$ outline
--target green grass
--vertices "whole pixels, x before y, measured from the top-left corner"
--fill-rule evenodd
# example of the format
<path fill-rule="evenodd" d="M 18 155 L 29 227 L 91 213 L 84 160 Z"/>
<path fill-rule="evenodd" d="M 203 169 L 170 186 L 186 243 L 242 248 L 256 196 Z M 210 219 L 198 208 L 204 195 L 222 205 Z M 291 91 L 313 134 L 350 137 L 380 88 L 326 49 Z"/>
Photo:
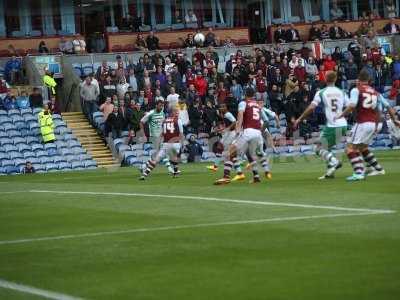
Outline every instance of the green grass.
<path fill-rule="evenodd" d="M 176 180 L 167 176 L 165 168 L 160 166 L 147 182 L 139 182 L 137 169 L 125 168 L 109 171 L 101 170 L 84 172 L 41 174 L 0 178 L 0 279 L 88 299 L 272 299 L 276 300 L 345 299 L 398 299 L 400 294 L 400 219 L 398 213 L 297 220 L 286 220 L 271 222 L 136 232 L 65 239 L 6 244 L 1 241 L 160 227 L 332 214 L 353 212 L 328 209 L 261 205 L 176 198 L 106 195 L 34 193 L 29 190 L 108 192 L 179 195 L 360 208 L 400 210 L 400 152 L 377 153 L 378 158 L 387 171 L 387 176 L 368 178 L 365 182 L 347 183 L 344 178 L 352 173 L 347 161 L 335 180 L 321 182 L 315 179 L 323 173 L 323 164 L 317 159 L 282 160 L 273 164 L 273 180 L 259 185 L 249 185 L 246 181 L 226 186 L 212 186 L 213 181 L 222 173 L 208 173 L 203 164 L 182 166 L 182 176 Z M 0 299 L 41 299 L 40 297 L 0 288 Z"/>

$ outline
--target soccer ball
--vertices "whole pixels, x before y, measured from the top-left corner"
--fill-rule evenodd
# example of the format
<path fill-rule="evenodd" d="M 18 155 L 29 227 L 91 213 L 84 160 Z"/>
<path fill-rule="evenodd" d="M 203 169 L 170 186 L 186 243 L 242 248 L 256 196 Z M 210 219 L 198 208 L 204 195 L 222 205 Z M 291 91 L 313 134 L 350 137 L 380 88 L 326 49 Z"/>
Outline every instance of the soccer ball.
<path fill-rule="evenodd" d="M 205 37 L 203 33 L 197 33 L 194 37 L 194 42 L 195 40 L 196 44 L 203 44 L 205 40 Z"/>

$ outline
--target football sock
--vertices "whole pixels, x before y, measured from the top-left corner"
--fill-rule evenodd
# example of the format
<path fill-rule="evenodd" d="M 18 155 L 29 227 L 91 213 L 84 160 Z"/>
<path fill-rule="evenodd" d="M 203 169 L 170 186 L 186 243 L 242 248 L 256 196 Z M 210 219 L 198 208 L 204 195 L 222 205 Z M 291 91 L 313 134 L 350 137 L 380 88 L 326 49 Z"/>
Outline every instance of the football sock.
<path fill-rule="evenodd" d="M 261 160 L 260 162 L 262 167 L 264 171 L 264 172 L 268 173 L 266 172 L 270 172 L 269 160 L 268 157 L 264 156 Z"/>
<path fill-rule="evenodd" d="M 172 163 L 174 173 L 178 173 L 179 169 L 178 168 L 178 163 L 173 161 L 170 161 L 171 165 Z"/>
<path fill-rule="evenodd" d="M 238 158 L 236 157 L 232 159 L 233 167 L 237 174 L 239 175 L 243 174 L 240 164 L 240 162 Z"/>
<path fill-rule="evenodd" d="M 224 178 L 230 178 L 230 173 L 233 165 L 232 161 L 226 161 L 224 164 Z"/>
<path fill-rule="evenodd" d="M 349 152 L 347 155 L 352 165 L 354 172 L 354 173 L 362 175 L 364 174 L 364 167 L 363 160 L 359 152 L 358 151 L 356 152 Z"/>
<path fill-rule="evenodd" d="M 256 162 L 254 161 L 250 164 L 251 166 L 254 179 L 259 179 L 258 167 Z"/>
<path fill-rule="evenodd" d="M 156 163 L 150 160 L 146 163 L 146 166 L 143 172 L 143 176 L 147 177 L 155 167 L 156 165 Z"/>
<path fill-rule="evenodd" d="M 329 168 L 334 167 L 336 164 L 337 166 L 338 161 L 332 152 L 329 151 L 324 149 L 320 149 L 320 150 L 316 152 L 324 161 L 326 161 Z"/>
<path fill-rule="evenodd" d="M 368 150 L 370 149 L 367 149 L 362 152 L 362 154 L 363 158 L 367 165 L 368 166 L 373 168 L 377 171 L 381 171 L 383 170 L 382 166 L 378 163 L 373 153 Z"/>
<path fill-rule="evenodd" d="M 165 158 L 164 157 L 163 162 L 168 169 L 171 165 L 170 162 L 168 158 Z"/>

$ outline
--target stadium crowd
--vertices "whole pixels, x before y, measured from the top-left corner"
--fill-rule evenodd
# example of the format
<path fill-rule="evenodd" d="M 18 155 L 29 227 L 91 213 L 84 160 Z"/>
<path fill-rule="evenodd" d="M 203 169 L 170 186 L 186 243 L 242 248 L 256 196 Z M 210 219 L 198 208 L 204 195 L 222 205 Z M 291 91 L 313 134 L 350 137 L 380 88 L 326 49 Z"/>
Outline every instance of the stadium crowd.
<path fill-rule="evenodd" d="M 355 85 L 358 73 L 362 68 L 367 70 L 376 89 L 383 93 L 386 86 L 392 86 L 388 97 L 399 105 L 400 101 L 399 93 L 400 81 L 400 63 L 399 56 L 386 54 L 377 42 L 376 37 L 368 35 L 359 42 L 357 38 L 349 43 L 347 50 L 343 52 L 338 46 L 332 54 L 323 54 L 319 60 L 306 45 L 298 51 L 291 49 L 285 51 L 282 45 L 278 42 L 271 47 L 253 48 L 251 53 L 243 53 L 240 49 L 231 54 L 223 72 L 218 72 L 218 55 L 212 45 L 205 52 L 197 48 L 190 61 L 183 50 L 171 51 L 164 57 L 156 50 L 152 55 L 145 53 L 137 62 L 129 61 L 127 66 L 118 54 L 114 65 L 110 66 L 105 60 L 95 73 L 87 77 L 82 84 L 81 93 L 85 113 L 92 122 L 92 113 L 98 110 L 104 112 L 105 134 L 112 132 L 114 137 L 119 137 L 122 130 L 129 130 L 132 137 L 140 128 L 140 120 L 143 115 L 155 107 L 155 103 L 159 100 L 165 101 L 165 111 L 168 113 L 172 106 L 179 106 L 180 116 L 186 132 L 196 134 L 200 132 L 211 133 L 221 118 L 218 111 L 218 105 L 226 104 L 232 113 L 236 113 L 238 104 L 244 96 L 244 90 L 250 86 L 254 89 L 258 98 L 264 99 L 265 106 L 280 114 L 284 113 L 288 121 L 286 136 L 290 137 L 293 133 L 292 123 L 308 105 L 317 91 L 325 86 L 325 73 L 334 69 L 338 75 L 337 86 L 346 90 Z M 306 138 L 313 131 L 317 131 L 319 125 L 324 123 L 322 109 L 317 109 L 316 113 L 301 125 L 300 130 L 302 136 Z"/>

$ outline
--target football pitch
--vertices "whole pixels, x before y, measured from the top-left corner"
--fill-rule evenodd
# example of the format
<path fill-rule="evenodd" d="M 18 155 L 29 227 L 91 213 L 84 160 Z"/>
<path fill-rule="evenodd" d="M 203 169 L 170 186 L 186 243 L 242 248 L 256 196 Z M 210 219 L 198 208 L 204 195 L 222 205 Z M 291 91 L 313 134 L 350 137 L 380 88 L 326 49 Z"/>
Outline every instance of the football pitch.
<path fill-rule="evenodd" d="M 138 170 L 132 168 L 0 177 L 0 299 L 61 299 L 65 300 L 88 299 L 259 299 L 283 300 L 338 299 L 360 300 L 400 299 L 400 151 L 389 151 L 375 153 L 388 174 L 361 182 L 347 183 L 344 178 L 352 173 L 349 164 L 344 158 L 344 165 L 333 180 L 318 181 L 324 170 L 324 164 L 315 158 L 283 158 L 273 161 L 273 179 L 257 185 L 249 185 L 250 173 L 245 181 L 223 186 L 213 186 L 214 180 L 221 176 L 222 172 L 210 173 L 203 164 L 183 165 L 181 177 L 174 179 L 167 175 L 165 167 L 158 167 L 146 182 L 140 182 Z"/>

